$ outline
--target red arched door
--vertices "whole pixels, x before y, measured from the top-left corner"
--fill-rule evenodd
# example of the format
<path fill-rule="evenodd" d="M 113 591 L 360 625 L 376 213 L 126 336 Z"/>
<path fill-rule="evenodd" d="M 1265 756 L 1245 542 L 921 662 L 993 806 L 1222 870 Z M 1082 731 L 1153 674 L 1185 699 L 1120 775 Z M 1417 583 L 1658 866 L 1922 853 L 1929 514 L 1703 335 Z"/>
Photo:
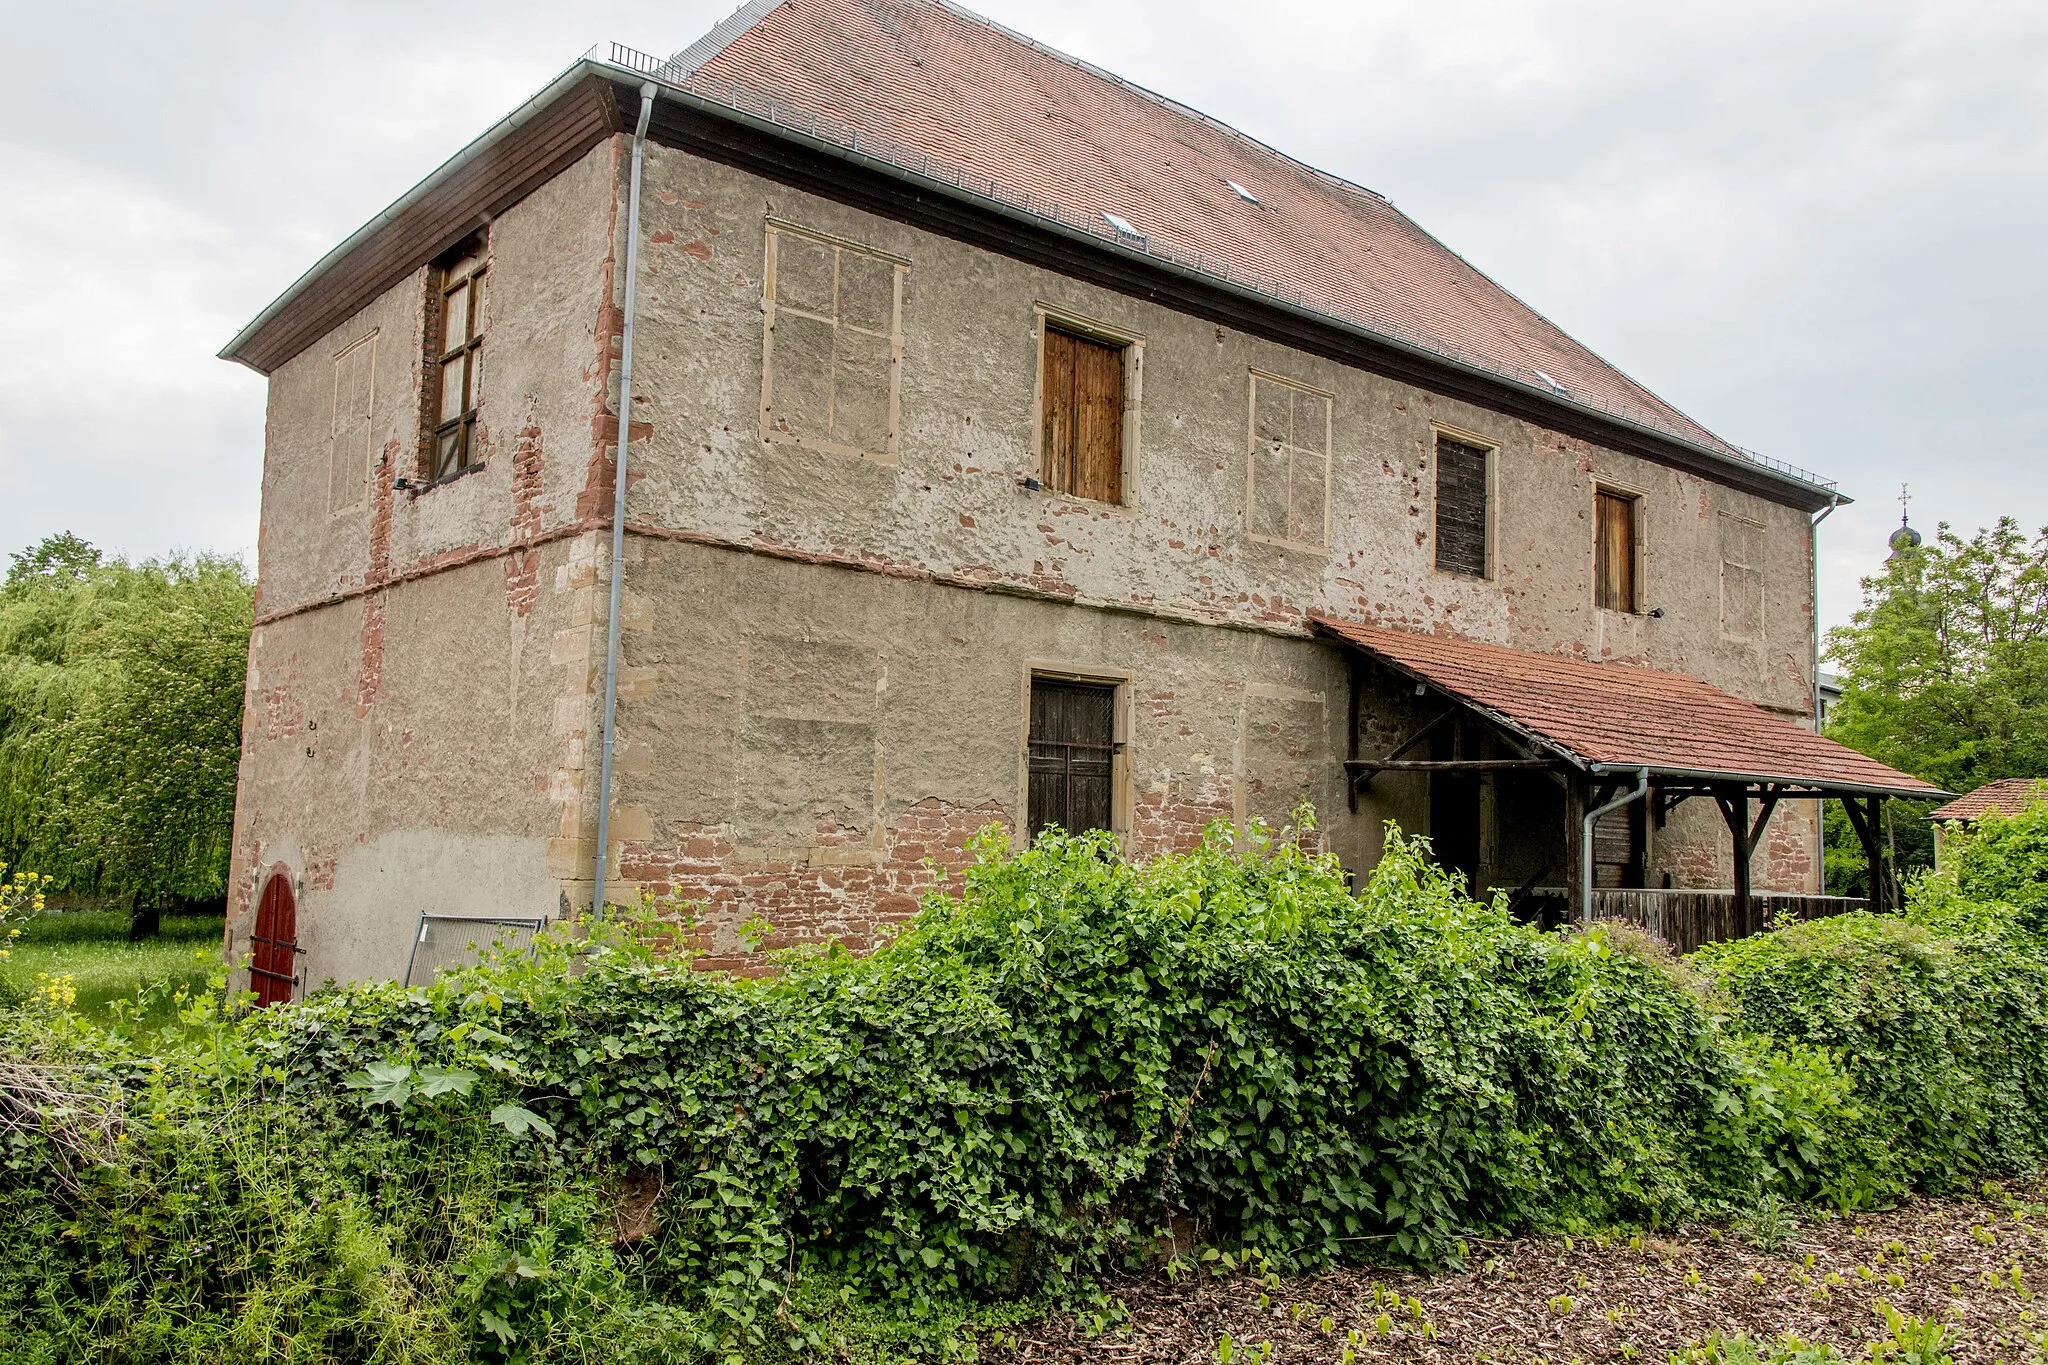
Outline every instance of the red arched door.
<path fill-rule="evenodd" d="M 281 865 L 272 874 L 264 886 L 252 935 L 251 985 L 260 1007 L 292 1000 L 295 977 L 296 925 L 295 900 L 288 872 Z"/>

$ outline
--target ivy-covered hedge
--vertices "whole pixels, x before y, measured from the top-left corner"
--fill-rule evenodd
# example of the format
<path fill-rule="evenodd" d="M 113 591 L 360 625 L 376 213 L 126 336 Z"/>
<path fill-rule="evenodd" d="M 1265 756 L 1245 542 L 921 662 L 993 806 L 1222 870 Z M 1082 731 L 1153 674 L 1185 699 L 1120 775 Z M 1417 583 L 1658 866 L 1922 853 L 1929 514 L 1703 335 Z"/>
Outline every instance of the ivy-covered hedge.
<path fill-rule="evenodd" d="M 450 975 L 425 991 L 360 986 L 242 1020 L 195 1002 L 177 1039 L 100 1036 L 48 1009 L 15 1031 L 17 1059 L 0 1078 L 1 1200 L 21 1215 L 0 1226 L 0 1338 L 35 1343 L 24 1359 L 258 1359 L 671 1358 L 692 1352 L 942 1348 L 959 1324 L 1049 1299 L 1086 1304 L 1102 1272 L 1151 1264 L 1312 1266 L 1337 1259 L 1457 1260 L 1471 1234 L 1652 1224 L 1737 1210 L 1768 1189 L 1853 1204 L 1965 1169 L 2015 1168 L 2039 1159 L 2043 1087 L 2016 1033 L 2036 997 L 2012 987 L 1990 1004 L 1994 958 L 2032 963 L 2015 939 L 1948 943 L 1921 926 L 1814 925 L 1715 952 L 1708 981 L 1649 940 L 1617 928 L 1544 936 L 1474 902 L 1400 837 L 1356 896 L 1333 860 L 1219 828 L 1192 854 L 1131 865 L 1105 837 L 1049 837 L 1019 855 L 992 833 L 969 870 L 877 954 L 790 953 L 767 980 L 700 974 L 634 923 Z M 1887 1066 L 1941 1065 L 1937 1104 Z M 1900 977 L 1911 936 L 1951 976 Z"/>

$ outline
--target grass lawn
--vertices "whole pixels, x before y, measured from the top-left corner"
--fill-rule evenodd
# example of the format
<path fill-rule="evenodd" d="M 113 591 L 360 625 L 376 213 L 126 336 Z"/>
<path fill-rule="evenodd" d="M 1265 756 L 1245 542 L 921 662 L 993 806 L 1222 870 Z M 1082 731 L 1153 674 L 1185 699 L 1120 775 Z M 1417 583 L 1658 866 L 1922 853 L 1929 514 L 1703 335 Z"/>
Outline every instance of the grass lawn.
<path fill-rule="evenodd" d="M 224 924 L 220 917 L 164 915 L 159 936 L 133 944 L 127 939 L 129 916 L 121 911 L 46 913 L 30 917 L 0 965 L 0 994 L 27 994 L 36 990 L 38 973 L 73 976 L 76 993 L 75 1009 L 98 1022 L 109 1021 L 112 1001 L 129 999 L 145 984 L 164 980 L 203 988 L 208 974 L 218 963 Z M 168 1008 L 159 1006 L 153 1016 L 168 1018 Z"/>

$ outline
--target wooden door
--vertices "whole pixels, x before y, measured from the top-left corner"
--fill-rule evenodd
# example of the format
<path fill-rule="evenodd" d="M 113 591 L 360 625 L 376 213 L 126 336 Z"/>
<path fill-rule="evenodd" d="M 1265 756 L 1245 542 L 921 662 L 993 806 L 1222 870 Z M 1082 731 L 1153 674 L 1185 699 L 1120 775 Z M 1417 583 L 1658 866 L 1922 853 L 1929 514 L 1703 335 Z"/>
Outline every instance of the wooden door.
<path fill-rule="evenodd" d="M 1032 682 L 1029 751 L 1029 831 L 1034 840 L 1044 828 L 1056 825 L 1072 833 L 1109 827 L 1112 815 L 1112 783 L 1114 748 L 1114 686 L 1040 679 Z"/>
<path fill-rule="evenodd" d="M 251 936 L 251 986 L 260 1007 L 290 1001 L 293 997 L 296 978 L 296 922 L 295 899 L 288 873 L 281 868 L 272 873 L 261 894 L 254 931 Z"/>
<path fill-rule="evenodd" d="M 1044 333 L 1042 440 L 1045 485 L 1052 491 L 1100 501 L 1122 502 L 1122 465 L 1124 389 L 1123 348 L 1049 328 Z"/>

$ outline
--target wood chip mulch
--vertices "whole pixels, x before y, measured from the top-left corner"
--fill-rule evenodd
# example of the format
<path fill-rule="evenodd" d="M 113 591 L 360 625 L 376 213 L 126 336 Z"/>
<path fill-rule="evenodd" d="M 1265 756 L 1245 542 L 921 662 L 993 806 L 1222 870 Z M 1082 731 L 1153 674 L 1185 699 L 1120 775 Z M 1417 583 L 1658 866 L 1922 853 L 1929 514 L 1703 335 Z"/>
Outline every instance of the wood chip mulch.
<path fill-rule="evenodd" d="M 983 1360 L 1016 1365 L 1082 1360 L 1217 1365 L 1226 1334 L 1233 1365 L 1274 1365 L 1278 1362 L 1512 1362 L 1541 1365 L 1614 1360 L 1659 1365 L 1717 1332 L 1768 1343 L 1786 1334 L 1835 1347 L 1852 1360 L 1891 1337 L 1877 1309 L 1880 1299 L 1901 1313 L 1948 1323 L 1956 1365 L 2035 1362 L 2048 1344 L 2048 1307 L 2033 1296 L 2048 1280 L 2048 1187 L 2028 1186 L 1973 1200 L 1917 1200 L 1891 1211 L 1830 1217 L 1803 1210 L 1783 1249 L 1766 1253 L 1736 1229 L 1698 1227 L 1628 1239 L 1535 1238 L 1474 1244 L 1467 1270 L 1430 1275 L 1365 1266 L 1269 1283 L 1247 1276 L 1217 1279 L 1204 1270 L 1171 1281 L 1160 1273 L 1113 1286 L 1129 1317 L 1096 1336 L 1065 1313 L 1015 1330 L 983 1349 Z"/>

